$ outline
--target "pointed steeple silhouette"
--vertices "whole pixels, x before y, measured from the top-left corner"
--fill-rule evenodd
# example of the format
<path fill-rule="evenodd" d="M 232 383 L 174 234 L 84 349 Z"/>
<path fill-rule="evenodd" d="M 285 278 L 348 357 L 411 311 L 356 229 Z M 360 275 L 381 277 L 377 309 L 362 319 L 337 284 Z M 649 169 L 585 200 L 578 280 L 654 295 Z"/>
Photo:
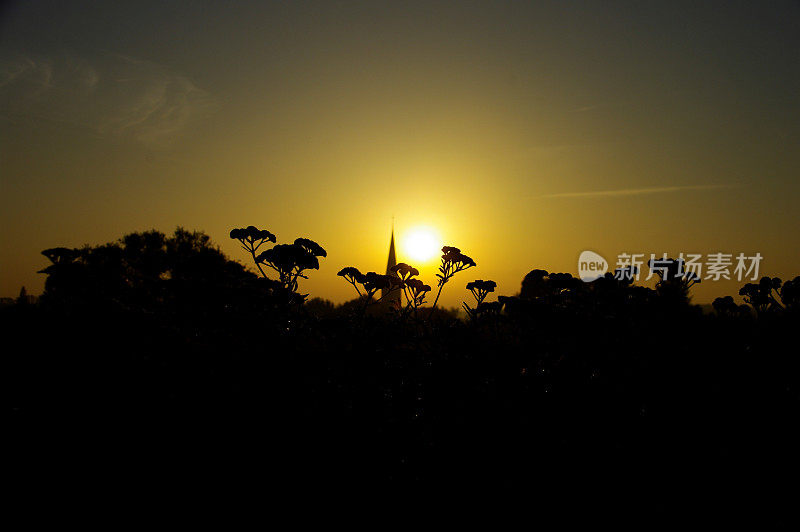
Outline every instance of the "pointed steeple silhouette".
<path fill-rule="evenodd" d="M 389 251 L 386 272 L 387 275 L 391 274 L 390 269 L 396 265 L 396 258 L 394 238 L 394 233 L 392 229 Z"/>
<path fill-rule="evenodd" d="M 388 259 L 386 270 L 386 275 L 396 275 L 390 270 L 397 264 L 396 259 L 394 233 L 394 221 L 393 219 Z M 400 290 L 396 290 L 392 293 L 388 294 L 384 291 L 382 291 L 382 299 L 389 304 L 400 307 Z"/>

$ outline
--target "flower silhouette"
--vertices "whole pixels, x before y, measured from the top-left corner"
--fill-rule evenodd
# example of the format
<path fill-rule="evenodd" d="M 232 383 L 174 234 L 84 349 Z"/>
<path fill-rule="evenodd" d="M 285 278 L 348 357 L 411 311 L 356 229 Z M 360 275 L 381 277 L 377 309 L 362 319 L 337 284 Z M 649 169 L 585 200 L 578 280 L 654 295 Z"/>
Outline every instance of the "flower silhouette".
<path fill-rule="evenodd" d="M 50 274 L 62 268 L 66 265 L 72 264 L 75 260 L 79 258 L 81 253 L 79 249 L 73 249 L 62 247 L 44 249 L 41 253 L 50 260 L 52 264 L 37 272 L 38 273 Z"/>
<path fill-rule="evenodd" d="M 319 269 L 319 257 L 326 257 L 327 253 L 318 243 L 306 238 L 297 238 L 293 244 L 280 244 L 256 254 L 260 247 L 268 242 L 275 243 L 277 237 L 267 230 L 260 230 L 254 226 L 232 229 L 229 236 L 240 242 L 244 250 L 251 254 L 254 262 L 264 278 L 268 277 L 262 266 L 266 266 L 278 273 L 278 282 L 286 290 L 295 295 L 289 298 L 293 301 L 298 301 L 304 299 L 296 297 L 299 278 L 307 278 L 304 272 L 308 270 Z"/>
<path fill-rule="evenodd" d="M 438 288 L 437 295 L 428 316 L 430 318 L 434 311 L 442 291 L 443 287 L 455 274 L 468 268 L 477 266 L 475 261 L 467 255 L 463 254 L 459 248 L 445 245 L 442 249 L 441 264 L 437 275 L 438 281 Z"/>
<path fill-rule="evenodd" d="M 295 240 L 294 245 L 299 246 L 315 257 L 327 257 L 327 251 L 315 242 L 309 239 L 303 238 L 299 238 Z"/>
<path fill-rule="evenodd" d="M 348 282 L 355 288 L 360 297 L 363 295 L 358 287 L 358 284 L 364 283 L 365 277 L 357 268 L 353 267 L 346 267 L 339 271 L 337 275 L 344 278 Z"/>
<path fill-rule="evenodd" d="M 762 316 L 765 312 L 778 310 L 783 308 L 781 304 L 777 301 L 775 295 L 780 293 L 782 282 L 780 278 L 772 278 L 765 276 L 757 283 L 746 283 L 739 291 L 739 295 L 743 296 L 744 301 L 748 304 L 752 306 L 758 316 Z"/>
<path fill-rule="evenodd" d="M 413 308 L 415 316 L 416 316 L 418 308 L 423 305 L 427 293 L 431 291 L 431 287 L 420 280 L 414 278 L 405 280 L 403 289 L 407 299 L 407 307 Z"/>
<path fill-rule="evenodd" d="M 724 297 L 718 297 L 713 301 L 712 306 L 717 315 L 724 318 L 745 317 L 750 313 L 748 305 L 737 305 L 732 296 L 726 296 Z"/>
<path fill-rule="evenodd" d="M 499 312 L 502 305 L 499 302 L 494 305 L 483 302 L 489 293 L 494 292 L 497 285 L 495 281 L 474 280 L 465 286 L 472 294 L 476 301 L 476 306 L 474 309 L 465 303 L 461 304 L 469 317 L 475 319 L 481 312 L 490 310 Z"/>
<path fill-rule="evenodd" d="M 397 274 L 401 279 L 405 280 L 419 275 L 419 271 L 411 266 L 405 263 L 399 263 L 391 268 L 390 271 Z"/>
<path fill-rule="evenodd" d="M 788 309 L 797 309 L 800 302 L 800 275 L 791 280 L 784 282 L 780 290 L 780 295 L 783 305 Z"/>
<path fill-rule="evenodd" d="M 256 262 L 267 265 L 278 273 L 280 281 L 290 290 L 297 291 L 297 278 L 307 278 L 302 272 L 312 269 L 319 270 L 319 260 L 315 255 L 303 246 L 296 244 L 281 244 L 274 247 L 263 252 L 256 257 Z"/>
<path fill-rule="evenodd" d="M 684 259 L 660 258 L 662 259 L 649 259 L 648 265 L 652 271 L 660 278 L 656 285 L 656 291 L 658 295 L 670 301 L 678 303 L 689 303 L 689 290 L 692 286 L 701 282 L 701 279 L 695 272 L 686 272 Z"/>
<path fill-rule="evenodd" d="M 245 228 L 237 228 L 230 231 L 230 238 L 237 240 L 241 243 L 243 249 L 250 254 L 259 270 L 262 275 L 266 278 L 267 276 L 256 259 L 256 253 L 259 248 L 267 242 L 276 243 L 276 236 L 267 230 L 260 230 L 251 225 Z"/>

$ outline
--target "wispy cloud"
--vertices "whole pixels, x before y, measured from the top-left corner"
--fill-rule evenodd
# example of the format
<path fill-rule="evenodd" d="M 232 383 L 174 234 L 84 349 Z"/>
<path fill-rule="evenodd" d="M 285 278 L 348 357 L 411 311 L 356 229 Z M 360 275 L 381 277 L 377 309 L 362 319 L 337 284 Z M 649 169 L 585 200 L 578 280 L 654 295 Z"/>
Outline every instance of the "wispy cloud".
<path fill-rule="evenodd" d="M 98 134 L 128 137 L 144 144 L 158 146 L 168 145 L 189 128 L 194 121 L 213 107 L 213 98 L 187 77 L 170 71 L 158 64 L 124 56 L 112 55 L 99 56 L 90 60 L 73 56 L 41 57 L 23 55 L 0 58 L 0 114 L 20 118 L 43 119 L 49 122 L 68 123 L 91 129 Z"/>
<path fill-rule="evenodd" d="M 597 109 L 601 107 L 601 105 L 597 104 L 599 105 L 592 105 L 584 106 L 570 110 L 569 112 L 575 113 L 579 113 L 593 110 Z"/>
<path fill-rule="evenodd" d="M 681 186 L 659 187 L 635 188 L 597 191 L 571 192 L 548 194 L 539 196 L 543 198 L 571 198 L 594 197 L 608 197 L 631 196 L 689 191 L 710 190 L 736 188 L 742 186 L 741 184 L 711 184 L 709 185 L 693 185 Z"/>

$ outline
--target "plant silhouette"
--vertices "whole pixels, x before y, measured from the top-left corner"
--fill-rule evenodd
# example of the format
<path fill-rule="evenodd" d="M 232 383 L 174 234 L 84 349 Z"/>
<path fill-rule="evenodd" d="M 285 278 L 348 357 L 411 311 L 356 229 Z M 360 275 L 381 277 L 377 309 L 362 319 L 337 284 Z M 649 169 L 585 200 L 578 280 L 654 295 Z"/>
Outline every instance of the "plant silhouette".
<path fill-rule="evenodd" d="M 661 258 L 663 259 L 650 259 L 647 264 L 653 272 L 660 278 L 656 285 L 656 291 L 664 300 L 678 304 L 685 304 L 689 302 L 689 290 L 693 285 L 701 282 L 701 278 L 694 272 L 686 271 L 684 259 Z"/>
<path fill-rule="evenodd" d="M 395 274 L 399 278 L 393 282 L 401 288 L 406 299 L 406 305 L 404 311 L 413 310 L 415 318 L 417 316 L 417 309 L 424 304 L 425 297 L 432 288 L 428 285 L 424 284 L 421 280 L 414 278 L 419 275 L 419 271 L 415 268 L 404 263 L 399 263 L 391 268 L 390 272 Z"/>
<path fill-rule="evenodd" d="M 298 278 L 308 279 L 304 272 L 312 269 L 319 270 L 319 257 L 327 257 L 326 250 L 312 240 L 305 238 L 297 238 L 293 244 L 278 244 L 255 255 L 259 248 L 267 242 L 276 243 L 276 236 L 266 230 L 260 230 L 253 225 L 246 228 L 231 229 L 230 238 L 239 240 L 244 250 L 250 254 L 258 269 L 264 278 L 271 280 L 264 270 L 262 265 L 266 266 L 276 272 L 278 277 L 277 284 L 273 284 L 274 289 L 280 288 L 285 294 L 289 303 L 301 303 L 309 296 L 297 294 Z"/>
<path fill-rule="evenodd" d="M 774 312 L 784 309 L 775 296 L 780 293 L 782 282 L 780 278 L 772 278 L 765 276 L 757 283 L 748 283 L 740 289 L 739 294 L 743 298 L 746 303 L 752 306 L 758 316 L 763 315 L 768 312 Z M 791 287 L 788 293 L 791 301 L 792 293 Z"/>
<path fill-rule="evenodd" d="M 476 319 L 480 313 L 488 311 L 493 311 L 497 310 L 496 306 L 485 306 L 484 301 L 488 294 L 494 292 L 497 285 L 494 281 L 475 280 L 467 284 L 466 287 L 472 294 L 476 301 L 476 305 L 474 309 L 468 306 L 466 303 L 462 303 L 464 310 L 471 319 Z"/>
<path fill-rule="evenodd" d="M 428 318 L 432 316 L 437 304 L 444 286 L 455 274 L 468 268 L 476 266 L 475 260 L 466 255 L 462 254 L 459 248 L 447 246 L 442 247 L 441 263 L 437 275 L 438 282 L 437 283 L 438 288 L 436 297 L 429 313 Z"/>

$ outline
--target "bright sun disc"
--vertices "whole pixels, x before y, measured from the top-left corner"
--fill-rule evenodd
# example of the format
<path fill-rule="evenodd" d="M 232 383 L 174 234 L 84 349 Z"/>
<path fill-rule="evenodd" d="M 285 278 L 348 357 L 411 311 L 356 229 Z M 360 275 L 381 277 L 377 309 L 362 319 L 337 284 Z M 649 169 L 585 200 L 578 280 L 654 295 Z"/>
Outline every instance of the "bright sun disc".
<path fill-rule="evenodd" d="M 437 235 L 433 230 L 426 228 L 419 228 L 411 231 L 407 234 L 404 240 L 404 251 L 412 260 L 421 261 L 425 261 L 429 260 L 438 254 L 441 247 L 440 241 Z"/>

